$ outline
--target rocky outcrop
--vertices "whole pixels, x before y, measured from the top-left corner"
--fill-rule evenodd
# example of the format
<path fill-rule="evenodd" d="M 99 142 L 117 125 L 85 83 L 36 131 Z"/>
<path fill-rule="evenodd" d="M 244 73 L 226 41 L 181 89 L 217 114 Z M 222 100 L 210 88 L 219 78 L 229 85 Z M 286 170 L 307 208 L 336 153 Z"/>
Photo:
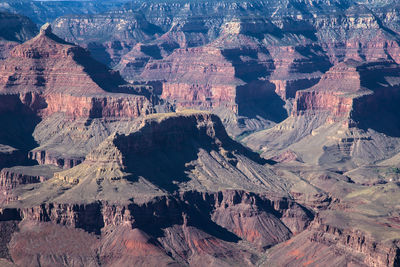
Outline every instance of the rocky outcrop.
<path fill-rule="evenodd" d="M 396 130 L 390 129 L 390 125 L 383 126 L 384 123 L 391 124 L 394 118 L 388 114 L 397 112 L 392 101 L 398 100 L 398 65 L 392 61 L 381 61 L 364 64 L 350 60 L 332 67 L 327 73 L 323 75 L 319 83 L 310 89 L 299 91 L 296 94 L 292 115 L 297 116 L 310 112 L 315 112 L 324 111 L 329 113 L 333 121 L 348 118 L 351 120 L 350 126 L 356 125 L 363 128 L 369 127 L 376 130 L 394 135 Z M 379 118 L 386 117 L 385 121 Z M 368 105 L 368 109 L 364 108 Z"/>
<path fill-rule="evenodd" d="M 146 247 L 150 249 L 145 255 L 140 252 L 143 245 L 132 236 L 123 243 L 128 242 L 137 250 L 133 257 L 143 256 L 149 259 L 153 257 L 153 252 L 158 247 L 162 252 L 179 262 L 190 262 L 200 255 L 208 255 L 224 261 L 226 253 L 236 252 L 245 255 L 245 259 L 234 258 L 235 262 L 246 262 L 245 265 L 251 265 L 250 256 L 259 257 L 245 248 L 235 249 L 233 245 L 241 238 L 248 241 L 255 247 L 262 250 L 282 241 L 287 240 L 291 235 L 289 228 L 295 225 L 300 226 L 300 232 L 310 222 L 312 215 L 305 209 L 287 199 L 277 199 L 271 200 L 264 196 L 238 191 L 226 191 L 215 193 L 201 193 L 192 191 L 172 196 L 157 198 L 149 202 L 141 204 L 131 204 L 126 206 L 102 202 L 98 202 L 90 204 L 46 204 L 34 208 L 22 209 L 21 214 L 25 223 L 51 222 L 55 224 L 66 225 L 72 232 L 74 228 L 82 228 L 87 231 L 97 233 L 102 243 L 107 241 L 110 234 L 109 230 L 125 228 L 141 232 L 151 241 Z M 23 253 L 17 254 L 17 248 L 11 244 L 10 250 L 13 260 L 17 262 L 28 256 Z M 99 258 L 105 262 L 114 260 L 112 258 Z M 214 255 L 213 250 L 219 251 L 219 256 Z M 289 226 L 285 226 L 286 220 L 290 219 Z M 164 232 L 166 235 L 159 235 L 158 232 Z M 13 241 L 17 242 L 18 234 Z M 58 253 L 64 253 L 62 248 Z M 186 237 L 182 239 L 181 233 Z M 65 242 L 70 242 L 68 237 Z"/>
<path fill-rule="evenodd" d="M 209 113 L 186 113 L 177 114 L 156 114 L 143 118 L 140 124 L 125 133 L 113 134 L 87 155 L 83 163 L 73 168 L 55 174 L 53 178 L 39 184 L 31 191 L 21 187 L 21 191 L 15 191 L 18 201 L 9 204 L 10 210 L 22 214 L 21 230 L 16 233 L 10 243 L 10 255 L 15 262 L 26 262 L 32 257 L 29 243 L 21 250 L 18 244 L 30 238 L 31 229 L 39 229 L 42 224 L 49 225 L 48 231 L 57 235 L 70 231 L 72 236 L 79 237 L 88 233 L 78 234 L 77 229 L 96 234 L 99 242 L 95 247 L 103 246 L 114 248 L 109 242 L 110 235 L 118 239 L 123 238 L 116 229 L 125 229 L 123 233 L 139 232 L 143 238 L 136 239 L 137 235 L 130 234 L 124 239 L 123 244 L 129 243 L 129 247 L 137 252 L 129 256 L 132 261 L 152 261 L 153 257 L 171 257 L 175 263 L 196 264 L 204 254 L 211 265 L 223 264 L 232 260 L 247 265 L 254 265 L 264 250 L 306 229 L 314 216 L 312 212 L 291 199 L 277 181 L 281 179 L 265 166 L 259 157 L 228 137 L 219 118 Z M 101 251 L 100 261 L 109 262 L 117 261 L 110 255 L 117 253 L 113 248 L 109 253 Z M 43 245 L 41 253 L 54 253 L 47 240 Z M 47 258 L 36 259 L 40 264 L 47 262 Z M 65 226 L 56 233 L 51 228 Z M 142 254 L 143 247 L 151 254 Z M 62 248 L 55 255 L 66 252 Z M 69 260 L 77 252 L 70 252 Z M 243 240 L 247 244 L 237 247 Z M 65 242 L 69 243 L 73 241 L 66 237 Z M 51 261 L 57 261 L 58 256 L 54 256 Z M 174 157 L 168 152 L 173 151 Z M 128 256 L 123 255 L 121 260 Z"/>
<path fill-rule="evenodd" d="M 23 169 L 18 171 L 18 167 L 16 168 L 5 168 L 1 170 L 0 175 L 0 185 L 1 189 L 10 190 L 19 186 L 20 185 L 36 183 L 42 182 L 48 179 L 52 176 L 52 172 L 50 175 L 45 173 L 46 172 L 40 173 L 41 170 L 38 171 L 38 175 L 28 175 L 24 173 L 23 167 L 19 167 Z M 28 169 L 30 169 L 29 166 Z"/>
<path fill-rule="evenodd" d="M 15 13 L 24 15 L 28 17 L 33 20 L 36 24 L 41 25 L 47 22 L 50 22 L 61 16 L 75 14 L 95 14 L 107 11 L 114 8 L 123 6 L 124 1 L 105 1 L 101 2 L 91 1 L 79 2 L 75 1 L 61 2 L 50 2 L 46 1 L 40 2 L 29 2 L 21 0 L 11 2 L 3 1 L 1 3 L 1 9 L 7 11 L 11 13 Z"/>
<path fill-rule="evenodd" d="M 224 56 L 220 50 L 212 48 L 191 48 L 187 49 L 177 50 L 165 60 L 147 64 L 141 76 L 142 79 L 149 80 L 157 80 L 164 81 L 162 90 L 161 97 L 175 103 L 181 107 L 203 106 L 206 108 L 223 105 L 227 105 L 235 107 L 235 95 L 236 86 L 241 84 L 241 81 L 235 78 L 235 70 L 232 64 L 224 58 Z"/>
<path fill-rule="evenodd" d="M 264 157 L 270 159 L 277 158 L 290 148 L 302 161 L 320 165 L 328 165 L 335 168 L 353 168 L 364 164 L 368 164 L 394 156 L 398 148 L 398 109 L 396 104 L 399 98 L 398 70 L 399 65 L 393 61 L 384 60 L 368 63 L 364 63 L 352 60 L 348 60 L 334 66 L 324 74 L 316 85 L 308 89 L 297 91 L 292 108 L 291 116 L 286 120 L 270 129 L 265 130 L 246 137 L 243 141 L 253 149 L 261 152 Z M 390 142 L 391 148 L 387 147 Z"/>
<path fill-rule="evenodd" d="M 1 207 L 0 216 L 0 264 L 13 262 L 18 265 L 147 266 L 161 265 L 220 266 L 399 266 L 398 168 L 400 147 L 399 76 L 399 15 L 394 1 L 343 1 L 339 0 L 297 1 L 206 1 L 186 1 L 138 1 L 129 3 L 121 9 L 94 15 L 72 15 L 59 18 L 52 24 L 67 42 L 53 34 L 49 25 L 44 26 L 37 37 L 21 45 L 5 47 L 9 55 L 0 65 L 0 125 L 8 125 L 0 131 L 1 168 L 16 162 L 19 151 L 25 156 L 20 161 L 26 163 L 26 153 L 42 165 L 7 168 L 0 172 Z M 257 152 L 253 152 L 229 138 L 223 123 L 237 136 Z M 114 67 L 135 84 L 124 81 L 119 74 L 92 59 L 88 50 L 99 60 Z M 158 106 L 167 100 L 182 112 L 157 114 L 152 113 L 171 110 L 169 105 Z M 204 109 L 222 115 L 221 119 L 209 112 L 188 111 L 184 108 Z M 254 134 L 249 133 L 270 127 Z M 51 168 L 44 164 L 58 165 Z"/>
<path fill-rule="evenodd" d="M 53 176 L 54 172 L 61 170 L 55 166 L 49 165 L 40 165 L 38 166 L 22 166 L 7 168 L 3 168 L 0 172 L 0 190 L 1 194 L 0 201 L 3 206 L 7 204 L 18 199 L 17 194 L 15 194 L 15 189 L 22 186 L 29 184 L 34 184 L 43 182 L 49 179 Z"/>
<path fill-rule="evenodd" d="M 353 99 L 356 93 L 362 91 L 360 77 L 360 75 L 357 71 L 356 66 L 351 66 L 351 62 L 347 63 L 342 63 L 333 67 L 325 74 L 321 78 L 318 84 L 307 90 L 299 91 L 297 92 L 293 108 L 293 115 L 298 116 L 306 112 L 327 111 L 335 118 L 342 118 L 350 115 L 350 111 L 352 110 Z"/>
<path fill-rule="evenodd" d="M 224 1 L 220 2 L 204 1 L 193 3 L 178 2 L 171 8 L 168 2 L 131 3 L 120 10 L 94 16 L 61 17 L 54 25 L 59 33 L 78 43 L 83 43 L 103 60 L 108 61 L 128 80 L 139 80 L 145 83 L 160 83 L 155 92 L 178 107 L 213 110 L 220 115 L 226 114 L 223 120 L 231 135 L 236 137 L 269 127 L 284 120 L 289 115 L 308 108 L 305 102 L 312 101 L 316 109 L 324 110 L 324 99 L 330 98 L 333 107 L 325 107 L 337 117 L 345 117 L 350 110 L 348 97 L 331 96 L 321 92 L 314 96 L 306 93 L 299 102 L 294 101 L 296 92 L 306 90 L 316 85 L 324 73 L 332 66 L 351 59 L 364 62 L 385 60 L 398 62 L 398 34 L 396 23 L 397 13 L 392 14 L 390 8 L 376 9 L 376 3 L 358 3 L 338 1 L 319 1 L 317 5 L 304 2 L 286 4 L 261 1 L 246 2 Z M 96 26 L 112 17 L 107 31 L 114 35 L 104 34 L 104 27 Z M 74 28 L 73 37 L 65 28 Z M 135 30 L 126 32 L 127 25 Z M 133 17 L 131 24 L 126 17 Z M 390 19 L 386 18 L 386 11 Z"/>
<path fill-rule="evenodd" d="M 113 202 L 115 197 L 119 198 L 124 194 L 130 192 L 137 192 L 137 199 L 146 199 L 151 196 L 157 196 L 166 192 L 172 192 L 180 189 L 184 190 L 199 187 L 216 192 L 222 188 L 239 188 L 249 191 L 271 191 L 280 192 L 285 195 L 284 190 L 278 182 L 274 180 L 275 174 L 269 171 L 267 166 L 263 166 L 265 160 L 260 159 L 257 154 L 230 139 L 218 117 L 209 113 L 183 112 L 179 113 L 150 115 L 124 133 L 113 134 L 92 150 L 86 157 L 83 163 L 69 170 L 57 174 L 55 178 L 72 185 L 75 189 L 67 192 L 62 198 L 74 198 L 69 195 L 82 190 L 89 192 L 87 197 L 93 200 L 100 199 L 97 191 L 99 185 L 106 191 L 111 190 L 111 182 L 125 192 L 119 196 L 112 194 L 108 195 Z M 124 186 L 125 180 L 138 182 Z M 158 167 L 154 168 L 153 158 L 157 158 Z M 223 169 L 213 171 L 218 165 L 224 165 Z M 249 181 L 244 184 L 243 179 Z"/>
<path fill-rule="evenodd" d="M 310 239 L 311 242 L 316 242 L 331 246 L 335 246 L 339 248 L 345 248 L 343 252 L 344 254 L 346 250 L 355 252 L 356 253 L 360 253 L 364 255 L 363 262 L 369 266 L 396 266 L 398 263 L 400 250 L 396 242 L 392 243 L 388 242 L 378 242 L 367 234 L 361 231 L 337 228 L 333 226 L 324 224 L 320 218 L 317 218 L 313 223 L 311 229 L 315 231 L 312 235 Z"/>
<path fill-rule="evenodd" d="M 311 224 L 310 227 L 299 235 L 279 245 L 270 252 L 268 266 L 272 266 L 277 263 L 291 266 L 298 265 L 328 264 L 336 266 L 350 264 L 357 266 L 397 266 L 399 258 L 399 249 L 397 241 L 379 241 L 363 231 L 336 227 L 322 222 L 321 218 L 317 217 Z"/>
<path fill-rule="evenodd" d="M 3 62 L 1 74 L 2 78 L 1 88 L 2 94 L 8 97 L 19 96 L 22 105 L 27 105 L 34 112 L 46 117 L 57 112 L 64 112 L 72 118 L 83 117 L 89 118 L 104 117 L 136 117 L 144 113 L 152 112 L 150 102 L 145 96 L 137 95 L 134 87 L 129 87 L 118 74 L 110 71 L 104 66 L 90 58 L 87 51 L 79 47 L 66 43 L 53 34 L 50 26 L 46 25 L 41 30 L 40 34 L 33 39 L 13 49 L 8 59 Z M 112 94 L 112 92 L 128 92 L 132 94 Z M 26 63 L 20 65 L 21 61 Z"/>
<path fill-rule="evenodd" d="M 68 41 L 73 42 L 90 50 L 92 55 L 98 60 L 105 64 L 114 65 L 120 61 L 122 55 L 127 53 L 138 43 L 148 42 L 152 40 L 157 36 L 163 33 L 161 29 L 147 21 L 143 14 L 133 11 L 126 11 L 122 12 L 118 11 L 112 11 L 101 14 L 81 16 L 83 15 L 67 16 L 58 18 L 52 23 L 55 29 L 55 33 Z"/>
<path fill-rule="evenodd" d="M 24 130 L 30 136 L 38 121 L 47 119 L 58 113 L 64 114 L 63 120 L 72 122 L 81 119 L 98 119 L 103 118 L 128 120 L 147 114 L 155 112 L 154 105 L 159 104 L 159 100 L 148 90 L 149 86 L 133 85 L 126 82 L 116 73 L 91 58 L 87 50 L 65 42 L 53 34 L 49 25 L 44 25 L 37 36 L 31 40 L 14 48 L 7 59 L 0 64 L 0 97 L 1 101 L 0 108 L 0 115 L 7 121 L 7 114 L 12 114 L 20 116 L 22 121 L 29 119 L 29 125 L 34 124 L 32 128 Z M 63 167 L 72 167 L 81 162 L 85 155 L 77 155 L 60 157 L 59 153 L 40 148 L 30 153 L 30 158 L 36 160 L 42 164 L 53 164 Z M 32 144 L 16 146 L 25 150 L 30 150 L 36 145 L 32 139 Z M 10 127 L 10 131 L 21 131 L 21 127 L 17 125 L 15 129 Z M 6 142 L 14 138 L 5 136 Z M 15 143 L 4 143 L 13 145 Z"/>
<path fill-rule="evenodd" d="M 37 148 L 32 151 L 30 151 L 28 155 L 29 159 L 33 160 L 43 165 L 49 165 L 49 164 L 57 166 L 64 168 L 71 168 L 81 163 L 84 159 L 84 157 L 79 155 L 70 156 L 66 155 L 60 155 L 59 153 L 51 151 L 46 150 L 42 150 L 39 148 Z"/>

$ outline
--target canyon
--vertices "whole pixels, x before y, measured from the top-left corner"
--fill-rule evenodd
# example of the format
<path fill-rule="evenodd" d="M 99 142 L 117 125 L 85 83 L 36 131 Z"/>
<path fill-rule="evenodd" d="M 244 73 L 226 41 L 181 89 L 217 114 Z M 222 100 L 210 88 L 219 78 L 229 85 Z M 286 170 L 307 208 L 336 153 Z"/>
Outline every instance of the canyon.
<path fill-rule="evenodd" d="M 400 196 L 400 57 L 400 5 L 394 0 L 338 0 L 174 1 L 170 0 L 98 1 L 14 1 L 0 1 L 0 185 L 0 266 L 366 266 L 400 266 L 400 216 L 398 200 Z"/>

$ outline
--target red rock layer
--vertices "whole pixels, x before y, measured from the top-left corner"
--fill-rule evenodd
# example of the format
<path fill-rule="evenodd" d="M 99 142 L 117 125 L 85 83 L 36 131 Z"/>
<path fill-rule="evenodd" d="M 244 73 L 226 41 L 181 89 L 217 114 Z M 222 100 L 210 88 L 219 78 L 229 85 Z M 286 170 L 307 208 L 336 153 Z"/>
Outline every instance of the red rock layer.
<path fill-rule="evenodd" d="M 101 96 L 89 97 L 91 96 L 78 96 L 62 94 L 50 94 L 46 96 L 47 108 L 42 111 L 42 115 L 50 115 L 57 112 L 63 112 L 68 116 L 74 118 L 86 117 L 89 118 L 113 117 L 128 118 L 133 118 L 150 113 L 153 111 L 150 103 L 146 97 L 133 95 L 112 94 Z"/>
<path fill-rule="evenodd" d="M 292 114 L 295 116 L 300 116 L 306 112 L 319 111 L 326 111 L 330 113 L 332 117 L 338 118 L 342 118 L 348 116 L 352 107 L 353 99 L 344 97 L 340 95 L 336 95 L 331 92 L 322 92 L 308 91 L 304 92 L 300 91 L 296 93 L 296 97 Z"/>
<path fill-rule="evenodd" d="M 219 106 L 223 104 L 234 106 L 235 104 L 236 86 L 242 83 L 235 76 L 235 69 L 231 63 L 227 61 L 219 49 L 208 47 L 177 49 L 168 57 L 161 61 L 153 61 L 147 64 L 140 78 L 147 80 L 166 80 L 163 84 L 161 97 L 175 103 L 179 106 L 187 107 L 194 106 L 202 106 L 206 107 Z"/>
<path fill-rule="evenodd" d="M 319 83 L 310 89 L 297 91 L 295 101 L 293 107 L 292 116 L 298 116 L 310 112 L 328 112 L 330 115 L 330 120 L 340 120 L 344 118 L 350 118 L 359 122 L 366 119 L 371 115 L 369 110 L 374 109 L 374 112 L 384 114 L 386 109 L 394 108 L 393 101 L 398 98 L 398 86 L 399 66 L 392 61 L 382 61 L 366 64 L 350 60 L 337 64 L 321 77 Z M 396 113 L 396 109 L 389 112 L 393 112 Z"/>
<path fill-rule="evenodd" d="M 53 165 L 65 168 L 71 168 L 81 163 L 84 159 L 84 157 L 75 156 L 69 157 L 64 155 L 60 155 L 60 154 L 56 152 L 43 150 L 39 150 L 35 149 L 35 150 L 29 152 L 29 156 L 28 154 L 29 159 L 37 161 L 39 164 L 44 165 Z"/>
<path fill-rule="evenodd" d="M 397 243 L 393 242 L 378 241 L 369 235 L 359 230 L 352 229 L 333 226 L 326 223 L 321 218 L 317 217 L 311 224 L 309 228 L 297 236 L 277 246 L 275 250 L 271 253 L 269 259 L 272 265 L 276 264 L 288 266 L 320 266 L 324 265 L 335 266 L 398 266 L 399 260 L 400 250 Z"/>
<path fill-rule="evenodd" d="M 274 70 L 269 79 L 275 86 L 275 91 L 281 98 L 285 100 L 290 98 L 294 98 L 297 91 L 309 88 L 316 84 L 319 80 L 321 76 L 330 66 L 329 58 L 323 53 L 321 48 L 317 45 L 309 45 L 301 44 L 297 46 L 273 46 L 268 48 L 274 61 Z"/>
<path fill-rule="evenodd" d="M 310 239 L 311 242 L 316 242 L 331 246 L 335 246 L 339 248 L 343 248 L 344 251 L 348 250 L 354 253 L 360 253 L 364 255 L 364 263 L 370 266 L 396 266 L 400 252 L 398 247 L 394 244 L 378 242 L 373 238 L 361 231 L 349 229 L 343 229 L 326 224 L 318 217 L 313 222 L 311 226 L 311 230 L 315 231 Z"/>
<path fill-rule="evenodd" d="M 65 112 L 70 118 L 125 117 L 134 117 L 152 112 L 151 104 L 145 96 L 134 94 L 114 94 L 122 91 L 120 85 L 126 84 L 119 75 L 110 71 L 104 66 L 92 59 L 86 50 L 65 42 L 52 34 L 50 26 L 44 26 L 39 35 L 27 42 L 14 48 L 7 59 L 0 66 L 0 89 L 1 97 L 12 98 L 12 101 L 1 101 L 3 110 L 10 111 L 11 105 L 17 106 L 21 104 L 42 116 L 47 116 L 57 112 Z"/>
<path fill-rule="evenodd" d="M 311 214 L 296 203 L 284 198 L 265 196 L 239 191 L 224 191 L 217 193 L 209 193 L 187 192 L 175 197 L 162 197 L 141 205 L 133 204 L 127 206 L 115 205 L 100 202 L 89 204 L 45 204 L 35 207 L 22 209 L 21 214 L 26 221 L 49 221 L 75 228 L 82 228 L 87 231 L 100 233 L 100 229 L 104 227 L 121 226 L 126 225 L 146 231 L 154 231 L 159 227 L 168 227 L 174 225 L 190 226 L 202 229 L 205 224 L 210 232 L 214 227 L 213 222 L 255 245 L 261 249 L 286 240 L 292 235 L 290 229 L 295 233 L 303 231 L 309 223 Z M 196 205 L 203 208 L 197 211 L 190 210 L 187 205 Z M 196 249 L 204 250 L 207 245 L 193 244 Z M 212 245 L 218 248 L 218 244 Z M 212 210 L 212 214 L 207 213 Z"/>

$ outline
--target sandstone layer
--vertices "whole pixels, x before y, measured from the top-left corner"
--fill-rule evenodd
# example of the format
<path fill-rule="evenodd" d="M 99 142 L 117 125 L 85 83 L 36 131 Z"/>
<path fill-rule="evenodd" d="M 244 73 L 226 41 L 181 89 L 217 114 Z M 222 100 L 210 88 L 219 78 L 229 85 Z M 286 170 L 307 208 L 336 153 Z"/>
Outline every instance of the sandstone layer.
<path fill-rule="evenodd" d="M 32 261 L 30 243 L 34 238 L 32 230 L 44 236 L 56 234 L 71 246 L 75 241 L 71 237 L 83 238 L 88 235 L 88 247 L 82 251 L 63 250 L 54 242 L 54 250 L 49 251 L 48 242 L 43 243 L 43 256 L 34 260 L 35 264 L 59 264 L 62 257 L 67 261 L 62 264 L 101 264 L 110 265 L 120 263 L 135 262 L 140 265 L 151 264 L 158 260 L 167 263 L 198 265 L 204 255 L 210 265 L 242 264 L 251 266 L 257 262 L 262 251 L 289 238 L 295 233 L 302 232 L 310 223 L 313 218 L 313 212 L 292 200 L 282 182 L 286 179 L 277 176 L 257 155 L 229 138 L 220 120 L 213 114 L 185 112 L 181 114 L 160 114 L 147 116 L 133 129 L 124 133 L 113 134 L 87 155 L 83 163 L 66 171 L 56 172 L 52 178 L 39 183 L 33 178 L 29 180 L 22 176 L 16 180 L 10 171 L 4 170 L 4 184 L 12 186 L 14 199 L 2 212 L 2 220 L 22 220 L 8 247 L 8 252 L 12 260 L 19 265 Z M 121 242 L 111 244 L 110 237 Z M 93 262 L 94 257 L 98 257 L 101 262 Z M 293 179 L 289 183 L 294 183 L 299 180 Z M 78 228 L 90 233 L 79 232 Z M 23 183 L 32 183 L 24 187 Z M 44 233 L 45 225 L 49 225 Z"/>
<path fill-rule="evenodd" d="M 1 100 L 0 113 L 3 122 L 9 124 L 8 129 L 0 134 L 3 143 L 25 151 L 30 150 L 38 145 L 41 139 L 34 140 L 31 136 L 38 123 L 46 124 L 51 127 L 47 130 L 57 134 L 60 129 L 53 128 L 45 121 L 53 121 L 54 116 L 66 122 L 56 122 L 60 125 L 73 124 L 76 120 L 85 125 L 87 120 L 99 119 L 110 120 L 117 118 L 131 120 L 144 114 L 156 112 L 154 106 L 159 103 L 156 97 L 152 96 L 150 91 L 144 86 L 128 84 L 115 72 L 110 70 L 105 66 L 92 59 L 88 51 L 72 44 L 65 42 L 52 33 L 50 25 L 45 25 L 36 37 L 14 48 L 7 59 L 1 62 L 0 96 Z M 47 151 L 40 148 L 30 153 L 30 158 L 37 161 L 41 164 L 53 164 L 63 167 L 71 167 L 79 163 L 85 155 L 85 151 L 74 156 L 62 155 L 56 151 Z M 9 122 L 11 114 L 20 120 Z M 21 136 L 15 135 L 15 132 L 19 132 Z M 100 132 L 95 136 L 101 136 Z"/>

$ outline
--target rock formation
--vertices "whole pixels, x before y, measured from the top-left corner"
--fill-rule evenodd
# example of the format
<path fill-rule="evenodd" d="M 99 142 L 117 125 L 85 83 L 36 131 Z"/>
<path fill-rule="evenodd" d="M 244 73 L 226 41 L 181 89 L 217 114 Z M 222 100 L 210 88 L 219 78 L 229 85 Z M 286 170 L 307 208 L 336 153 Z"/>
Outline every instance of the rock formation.
<path fill-rule="evenodd" d="M 392 156 L 398 146 L 397 107 L 399 84 L 397 83 L 399 66 L 394 61 L 382 61 L 370 63 L 364 63 L 348 60 L 334 66 L 322 76 L 318 84 L 309 89 L 297 91 L 293 106 L 291 117 L 271 129 L 260 132 L 248 137 L 244 141 L 254 149 L 263 150 L 263 147 L 270 147 L 265 151 L 265 155 L 272 155 L 274 149 L 279 150 L 278 154 L 284 152 L 288 147 L 299 155 L 301 159 L 319 164 L 349 161 L 356 165 L 369 164 Z M 305 144 L 314 144 L 311 148 L 314 152 L 304 149 Z M 391 148 L 387 147 L 390 142 Z"/>
<path fill-rule="evenodd" d="M 23 14 L 31 13 L 36 22 L 56 18 L 51 24 L 45 24 L 36 37 L 22 44 L 29 36 L 29 21 L 17 15 L 0 15 L 16 25 L 0 48 L 0 133 L 0 264 L 10 266 L 373 266 L 400 266 L 400 215 L 398 209 L 400 174 L 400 91 L 399 4 L 394 0 L 338 0 L 174 1 L 162 0 L 122 2 L 46 2 L 29 3 L 17 0 L 0 6 L 10 10 L 20 7 Z M 26 6 L 35 7 L 28 12 Z"/>
<path fill-rule="evenodd" d="M 120 7 L 124 4 L 124 0 L 119 0 L 113 1 L 107 0 L 99 2 L 91 0 L 85 1 L 67 1 L 63 2 L 53 1 L 37 1 L 15 0 L 11 1 L 3 0 L 0 3 L 0 10 L 24 15 L 28 17 L 33 21 L 39 25 L 49 22 L 61 16 L 75 14 L 95 14 L 103 12 L 113 8 Z"/>
<path fill-rule="evenodd" d="M 63 112 L 74 118 L 84 117 L 88 118 L 103 117 L 116 117 L 121 116 L 136 117 L 143 113 L 150 112 L 150 105 L 146 97 L 135 94 L 127 95 L 110 94 L 112 93 L 129 92 L 135 93 L 135 88 L 130 86 L 116 73 L 111 72 L 104 66 L 91 59 L 87 51 L 79 47 L 67 43 L 60 39 L 51 32 L 51 26 L 46 24 L 41 29 L 39 34 L 31 40 L 15 48 L 10 52 L 10 56 L 2 63 L 1 80 L 1 91 L 4 97 L 13 98 L 10 102 L 15 101 L 16 103 L 9 103 L 10 107 L 20 104 L 43 116 L 48 116 L 57 112 Z M 22 60 L 24 64 L 20 65 Z M 65 102 L 60 105 L 61 101 Z"/>
<path fill-rule="evenodd" d="M 34 148 L 37 140 L 33 140 L 28 144 L 15 141 L 15 137 L 11 136 L 11 132 L 16 131 L 31 135 L 34 129 L 39 122 L 51 127 L 45 130 L 57 134 L 60 129 L 52 128 L 46 121 L 53 121 L 54 116 L 60 119 L 60 112 L 64 120 L 71 123 L 79 121 L 84 125 L 87 120 L 121 118 L 128 120 L 133 119 L 141 115 L 155 112 L 154 105 L 159 103 L 145 87 L 128 84 L 116 73 L 91 58 L 88 52 L 84 49 L 65 42 L 51 32 L 51 26 L 47 24 L 41 28 L 40 32 L 35 38 L 15 47 L 10 53 L 9 57 L 1 63 L 0 70 L 0 92 L 1 104 L 0 111 L 4 121 L 6 122 L 10 113 L 20 117 L 22 121 L 29 120 L 28 124 L 22 125 L 18 124 L 9 129 L 9 134 L 1 133 L 3 144 L 14 146 L 19 149 L 28 150 Z M 83 151 L 72 156 L 54 151 L 47 145 L 50 151 L 39 148 L 30 153 L 30 157 L 42 164 L 55 164 L 62 167 L 70 167 L 78 164 L 85 155 Z M 67 127 L 67 123 L 56 122 Z M 70 141 L 68 150 L 73 146 Z M 97 137 L 102 133 L 96 133 Z M 49 138 L 43 141 L 49 142 Z M 97 144 L 102 141 L 98 139 Z"/>
<path fill-rule="evenodd" d="M 113 66 L 127 79 L 157 85 L 157 93 L 163 98 L 180 106 L 213 110 L 223 118 L 223 122 L 232 136 L 241 138 L 249 133 L 269 127 L 284 120 L 292 111 L 292 106 L 297 91 L 308 89 L 317 84 L 322 75 L 334 65 L 349 59 L 367 62 L 371 61 L 392 60 L 398 63 L 398 41 L 397 12 L 392 13 L 390 6 L 396 4 L 382 2 L 354 3 L 350 1 L 318 1 L 312 4 L 302 1 L 282 3 L 261 0 L 248 2 L 222 1 L 201 1 L 194 3 L 178 2 L 172 7 L 165 1 L 135 2 L 125 5 L 121 11 L 95 15 L 90 25 L 71 36 L 67 29 L 83 27 L 86 17 L 78 16 L 73 20 L 67 17 L 60 18 L 53 24 L 58 32 L 72 41 L 86 46 L 96 54 L 100 45 Z M 103 38 L 95 21 L 105 21 L 107 16 L 113 18 L 110 32 L 117 32 L 112 36 L 121 36 L 126 28 L 125 17 L 135 15 L 134 37 Z M 128 40 L 136 40 L 127 46 Z M 150 30 L 149 25 L 158 30 Z M 103 53 L 98 58 L 105 58 Z M 95 46 L 89 47 L 95 41 Z"/>
<path fill-rule="evenodd" d="M 71 236 L 80 235 L 75 229 L 82 229 L 100 236 L 99 242 L 91 244 L 86 253 L 100 257 L 100 262 L 111 264 L 116 260 L 109 238 L 122 239 L 119 245 L 136 251 L 133 255 L 123 250 L 119 261 L 152 262 L 158 258 L 178 264 L 199 264 L 202 255 L 206 255 L 208 262 L 212 265 L 224 264 L 230 261 L 250 265 L 255 263 L 259 256 L 253 250 L 264 250 L 291 237 L 293 233 L 301 232 L 308 226 L 314 213 L 290 199 L 279 177 L 270 170 L 257 155 L 229 138 L 217 116 L 207 113 L 196 113 L 186 112 L 182 114 L 160 114 L 145 117 L 137 128 L 125 133 L 113 134 L 86 156 L 83 163 L 66 171 L 56 172 L 52 178 L 41 183 L 31 191 L 21 184 L 38 182 L 34 178 L 28 181 L 22 176 L 16 180 L 9 169 L 4 171 L 4 186 L 10 185 L 14 186 L 13 196 L 16 201 L 10 203 L 2 216 L 11 216 L 13 210 L 18 210 L 22 219 L 20 231 L 13 236 L 9 250 L 12 260 L 21 264 L 31 260 L 29 244 L 22 252 L 18 248 L 30 234 L 30 228 L 40 232 L 43 224 L 54 223 L 67 227 L 60 231 L 60 238 L 66 232 L 71 232 Z M 37 264 L 58 264 L 60 255 L 55 249 L 51 258 L 34 259 Z M 83 264 L 93 264 L 93 257 L 81 257 L 72 250 L 68 256 L 67 265 L 79 257 Z M 109 247 L 100 256 L 96 250 L 104 246 Z M 241 244 L 241 240 L 245 240 L 252 245 Z M 70 238 L 66 238 L 65 242 L 75 242 Z M 239 253 L 232 258 L 232 253 Z"/>

